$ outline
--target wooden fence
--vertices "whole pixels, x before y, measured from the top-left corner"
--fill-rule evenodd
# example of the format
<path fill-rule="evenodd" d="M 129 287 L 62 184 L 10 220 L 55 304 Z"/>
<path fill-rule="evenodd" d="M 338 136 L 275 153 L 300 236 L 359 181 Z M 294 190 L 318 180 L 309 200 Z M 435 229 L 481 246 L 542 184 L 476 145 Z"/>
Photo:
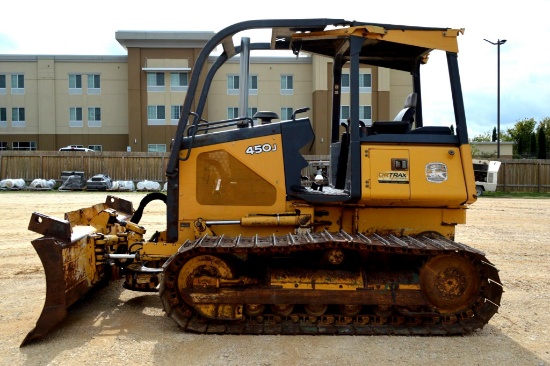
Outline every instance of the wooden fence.
<path fill-rule="evenodd" d="M 550 193 L 550 160 L 528 159 L 499 159 L 502 163 L 498 175 L 498 180 L 497 191 L 508 192 Z"/>
<path fill-rule="evenodd" d="M 165 181 L 165 170 L 168 159 L 168 153 L 111 152 L 97 152 L 93 153 L 75 152 L 37 151 L 18 152 L 12 151 L 0 152 L 0 179 L 17 179 L 21 178 L 28 182 L 38 178 L 60 180 L 62 171 L 79 171 L 84 172 L 84 177 L 87 179 L 96 174 L 107 174 L 114 180 L 137 181 L 149 180 L 161 182 Z"/>
<path fill-rule="evenodd" d="M 37 178 L 61 180 L 61 171 L 83 171 L 86 179 L 96 174 L 107 174 L 115 180 L 150 181 L 164 182 L 166 165 L 168 161 L 169 153 L 113 152 L 98 152 L 92 153 L 45 151 L 0 151 L 0 180 L 7 179 L 23 179 L 28 183 Z M 498 176 L 498 191 L 509 192 L 538 192 L 543 193 L 550 192 L 550 160 L 526 159 L 501 159 L 502 164 Z M 320 162 L 328 160 L 328 156 L 323 155 L 304 156 L 310 163 L 310 167 L 304 170 L 302 174 L 310 176 L 314 174 Z"/>

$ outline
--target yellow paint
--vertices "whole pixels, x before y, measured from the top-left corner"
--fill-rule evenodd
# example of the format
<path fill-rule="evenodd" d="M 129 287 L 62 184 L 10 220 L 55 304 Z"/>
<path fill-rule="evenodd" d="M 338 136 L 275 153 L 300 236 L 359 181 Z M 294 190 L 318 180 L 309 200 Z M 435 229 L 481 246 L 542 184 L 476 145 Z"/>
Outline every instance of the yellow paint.
<path fill-rule="evenodd" d="M 336 232 L 341 229 L 349 233 L 361 232 L 370 235 L 374 233 L 385 234 L 392 234 L 397 236 L 418 234 L 430 231 L 438 232 L 450 239 L 454 238 L 456 224 L 464 224 L 466 220 L 466 209 L 461 207 L 455 208 L 441 208 L 403 207 L 372 207 L 368 206 L 358 207 L 332 206 L 318 206 L 317 210 L 326 212 L 327 215 L 316 219 L 330 222 L 331 224 L 315 226 L 315 232 L 321 232 L 325 230 Z"/>
<path fill-rule="evenodd" d="M 473 204 L 476 200 L 475 192 L 476 192 L 475 182 L 475 178 L 471 156 L 472 156 L 471 150 L 471 146 L 468 144 L 460 146 L 460 153 L 462 157 L 463 169 L 467 188 L 468 194 L 467 204 Z"/>
<path fill-rule="evenodd" d="M 186 174 L 180 174 L 180 195 L 179 220 L 194 220 L 198 218 L 206 218 L 210 220 L 238 220 L 252 212 L 259 213 L 285 212 L 285 203 L 286 192 L 281 139 L 280 135 L 267 136 L 202 147 L 194 147 L 191 152 L 190 157 L 187 161 L 180 161 L 180 171 Z M 203 205 L 198 202 L 197 195 L 197 171 L 203 167 L 197 167 L 197 158 L 201 153 L 222 151 L 243 164 L 275 188 L 276 194 L 273 203 L 265 206 L 247 205 L 243 202 L 238 205 L 223 205 L 223 200 L 217 205 Z M 240 182 L 225 181 L 222 179 L 219 183 L 214 181 L 211 189 L 214 191 L 221 186 L 227 187 L 233 184 L 247 184 Z M 271 146 L 271 150 L 258 153 L 250 153 L 250 147 L 263 146 Z M 179 156 L 184 156 L 188 153 L 184 149 Z"/>
<path fill-rule="evenodd" d="M 452 52 L 458 52 L 458 46 L 457 39 L 458 35 L 464 33 L 464 29 L 455 29 L 433 30 L 425 29 L 421 30 L 407 29 L 386 29 L 380 26 L 370 25 L 365 25 L 354 27 L 333 29 L 333 30 L 293 34 L 292 37 L 295 40 L 307 41 L 317 39 L 335 39 L 352 36 L 362 37 L 366 39 L 396 43 L 432 49 L 437 49 Z"/>
<path fill-rule="evenodd" d="M 463 172 L 464 166 L 462 157 L 464 152 L 455 147 L 445 146 L 409 146 L 405 147 L 374 145 L 363 144 L 362 148 L 361 177 L 362 182 L 369 182 L 368 187 L 363 183 L 361 203 L 370 206 L 391 206 L 458 207 L 468 200 L 468 193 L 466 185 L 468 179 Z M 392 167 L 392 159 L 408 159 L 408 170 L 397 170 Z M 406 172 L 406 178 L 390 180 L 383 177 L 393 171 L 397 176 Z M 471 166 L 471 157 L 464 159 L 469 161 Z M 470 168 L 473 176 L 473 167 Z"/>
<path fill-rule="evenodd" d="M 413 290 L 417 291 L 420 290 L 420 284 L 406 284 L 400 283 L 396 286 L 394 286 L 393 282 L 391 285 L 386 283 L 368 283 L 366 287 L 369 290 L 385 291 L 394 290 Z"/>
<path fill-rule="evenodd" d="M 141 260 L 152 260 L 162 258 L 168 258 L 176 252 L 181 245 L 173 243 L 168 243 L 164 241 L 154 242 L 149 242 L 147 241 L 143 243 L 143 248 L 141 251 Z"/>
<path fill-rule="evenodd" d="M 333 290 L 354 290 L 364 287 L 362 276 L 359 272 L 355 273 L 340 271 L 323 270 L 311 271 L 301 271 L 297 274 L 293 271 L 289 271 L 274 268 L 271 272 L 271 277 L 270 281 L 272 286 L 280 286 L 285 289 L 298 289 Z"/>

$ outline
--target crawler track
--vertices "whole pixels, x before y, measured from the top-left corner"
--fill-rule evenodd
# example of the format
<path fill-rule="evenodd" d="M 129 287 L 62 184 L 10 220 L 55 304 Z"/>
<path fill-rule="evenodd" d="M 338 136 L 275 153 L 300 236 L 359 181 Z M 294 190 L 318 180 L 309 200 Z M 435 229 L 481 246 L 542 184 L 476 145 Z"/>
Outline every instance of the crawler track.
<path fill-rule="evenodd" d="M 483 252 L 433 233 L 417 236 L 398 237 L 391 235 L 371 235 L 326 232 L 282 236 L 244 237 L 205 236 L 194 241 L 187 241 L 164 266 L 164 275 L 160 287 L 160 295 L 165 311 L 183 330 L 202 333 L 251 334 L 331 334 L 354 335 L 449 335 L 466 334 L 483 327 L 498 310 L 503 289 L 498 276 L 498 271 L 485 257 Z M 397 288 L 377 295 L 371 295 L 376 291 L 361 291 L 362 296 L 368 301 L 359 314 L 352 316 L 346 316 L 339 312 L 336 304 L 330 304 L 327 312 L 319 316 L 312 316 L 302 310 L 300 306 L 295 306 L 296 311 L 286 316 L 275 315 L 267 309 L 259 316 L 243 315 L 243 319 L 226 321 L 207 318 L 198 314 L 191 304 L 193 300 L 178 290 L 178 276 L 183 264 L 197 255 L 260 254 L 265 256 L 288 255 L 306 251 L 318 251 L 332 248 L 341 248 L 358 255 L 381 253 L 392 256 L 421 256 L 423 261 L 440 256 L 456 256 L 471 264 L 479 285 L 467 305 L 456 311 L 442 311 L 428 303 L 421 291 L 410 291 L 407 296 L 400 297 L 405 291 Z M 270 304 L 266 300 L 277 298 L 281 302 L 285 295 L 294 290 L 283 290 L 271 288 L 256 291 L 256 297 L 249 296 L 250 290 L 245 286 L 233 292 L 232 302 L 245 304 L 256 303 Z M 343 291 L 301 290 L 308 291 L 312 303 L 320 303 L 321 299 L 336 299 Z M 372 310 L 378 298 L 387 302 L 390 297 L 395 306 L 392 314 L 381 314 Z M 421 310 L 411 311 L 408 305 L 418 305 Z M 215 298 L 215 294 L 210 294 L 211 298 Z"/>

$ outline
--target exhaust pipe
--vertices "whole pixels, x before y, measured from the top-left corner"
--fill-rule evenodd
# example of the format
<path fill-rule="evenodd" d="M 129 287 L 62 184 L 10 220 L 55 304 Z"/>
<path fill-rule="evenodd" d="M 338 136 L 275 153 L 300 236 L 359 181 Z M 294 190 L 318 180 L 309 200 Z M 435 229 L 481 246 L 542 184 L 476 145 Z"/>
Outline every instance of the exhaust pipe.
<path fill-rule="evenodd" d="M 241 40 L 240 66 L 239 93 L 240 98 L 239 103 L 239 117 L 247 118 L 248 116 L 249 82 L 250 53 L 250 38 L 246 37 L 242 37 Z M 248 120 L 244 119 L 239 123 L 238 127 L 244 127 L 248 126 Z"/>

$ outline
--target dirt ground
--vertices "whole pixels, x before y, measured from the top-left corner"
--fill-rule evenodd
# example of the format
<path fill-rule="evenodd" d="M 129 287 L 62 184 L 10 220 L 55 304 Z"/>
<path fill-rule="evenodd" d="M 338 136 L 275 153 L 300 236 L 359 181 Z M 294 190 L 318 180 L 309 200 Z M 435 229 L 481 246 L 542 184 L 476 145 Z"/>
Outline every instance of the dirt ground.
<path fill-rule="evenodd" d="M 96 295 L 76 305 L 60 327 L 38 342 L 19 349 L 20 343 L 35 324 L 41 312 L 45 297 L 45 281 L 42 266 L 30 242 L 39 235 L 26 230 L 32 211 L 62 218 L 64 212 L 104 202 L 106 194 L 99 192 L 0 192 L 0 365 L 95 365 L 99 364 L 138 365 L 362 365 L 370 364 L 443 365 L 550 365 L 550 247 L 548 230 L 550 226 L 550 199 L 502 199 L 481 197 L 468 212 L 468 223 L 457 228 L 457 240 L 486 252 L 487 258 L 499 268 L 505 291 L 500 310 L 484 329 L 468 336 L 450 337 L 352 336 L 269 336 L 199 335 L 181 332 L 172 320 L 164 315 L 158 295 L 137 293 L 123 289 L 118 281 L 98 291 Z M 147 210 L 141 223 L 150 231 L 162 229 L 164 223 L 164 204 L 153 203 Z M 117 195 L 132 201 L 136 208 L 143 193 L 121 193 Z"/>

